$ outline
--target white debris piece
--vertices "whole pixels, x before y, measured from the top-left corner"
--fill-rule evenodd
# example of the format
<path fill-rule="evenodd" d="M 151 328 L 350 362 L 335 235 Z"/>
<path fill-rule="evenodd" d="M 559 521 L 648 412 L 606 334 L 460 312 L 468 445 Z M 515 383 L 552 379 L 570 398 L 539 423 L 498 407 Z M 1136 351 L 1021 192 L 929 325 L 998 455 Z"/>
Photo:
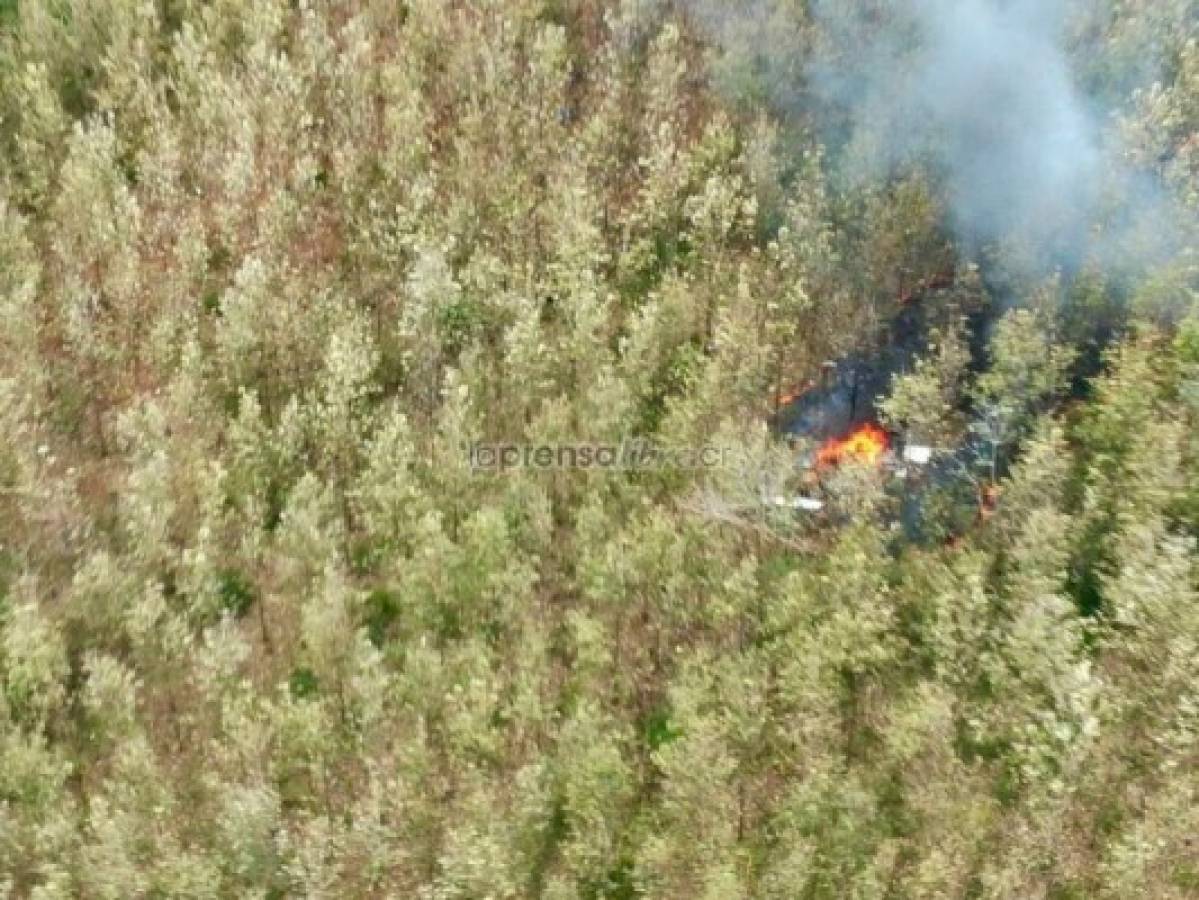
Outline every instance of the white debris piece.
<path fill-rule="evenodd" d="M 806 497 L 798 496 L 790 498 L 782 495 L 775 495 L 765 499 L 767 503 L 775 508 L 800 510 L 806 512 L 818 512 L 823 510 L 825 504 L 821 501 Z"/>
<path fill-rule="evenodd" d="M 909 462 L 918 465 L 927 465 L 931 460 L 933 453 L 933 448 L 922 445 L 910 444 L 905 446 L 903 453 L 903 458 L 905 462 Z"/>

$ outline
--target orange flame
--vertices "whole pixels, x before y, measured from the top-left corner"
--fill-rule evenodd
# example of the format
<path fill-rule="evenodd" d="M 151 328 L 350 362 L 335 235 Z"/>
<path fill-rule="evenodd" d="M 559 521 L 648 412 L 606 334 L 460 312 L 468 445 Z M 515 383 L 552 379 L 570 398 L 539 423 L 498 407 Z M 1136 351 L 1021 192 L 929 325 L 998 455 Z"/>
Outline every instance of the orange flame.
<path fill-rule="evenodd" d="M 772 399 L 772 404 L 780 408 L 789 406 L 805 394 L 815 386 L 815 382 L 810 380 L 802 384 L 794 386 L 790 389 Z"/>
<path fill-rule="evenodd" d="M 835 438 L 826 442 L 817 452 L 815 462 L 818 467 L 834 466 L 850 461 L 873 466 L 879 465 L 889 445 L 888 436 L 882 428 L 873 423 L 866 423 L 842 438 Z"/>

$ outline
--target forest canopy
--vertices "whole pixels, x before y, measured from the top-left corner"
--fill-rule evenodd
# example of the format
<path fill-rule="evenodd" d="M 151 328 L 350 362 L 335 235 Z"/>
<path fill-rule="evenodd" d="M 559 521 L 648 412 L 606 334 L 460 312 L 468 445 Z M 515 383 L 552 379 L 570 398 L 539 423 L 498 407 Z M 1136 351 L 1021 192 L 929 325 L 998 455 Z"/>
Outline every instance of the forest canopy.
<path fill-rule="evenodd" d="M 1194 0 L 742 0 L 0 0 L 0 896 L 16 898 L 808 898 L 1199 898 L 1199 8 Z M 480 465 L 483 451 L 636 447 L 638 464 Z"/>

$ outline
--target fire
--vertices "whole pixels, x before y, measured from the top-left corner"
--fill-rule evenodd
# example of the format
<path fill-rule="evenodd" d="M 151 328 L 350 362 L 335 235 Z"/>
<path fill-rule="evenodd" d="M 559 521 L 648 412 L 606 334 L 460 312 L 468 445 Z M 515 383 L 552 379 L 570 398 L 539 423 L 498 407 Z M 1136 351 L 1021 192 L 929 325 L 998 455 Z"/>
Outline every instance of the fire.
<path fill-rule="evenodd" d="M 773 399 L 773 404 L 780 408 L 789 406 L 805 394 L 815 386 L 815 382 L 810 380 L 800 385 L 797 385 Z"/>
<path fill-rule="evenodd" d="M 828 441 L 818 450 L 815 460 L 817 466 L 835 466 L 847 461 L 876 466 L 880 463 L 889 443 L 887 433 L 875 423 L 866 423 L 842 438 L 835 438 Z"/>

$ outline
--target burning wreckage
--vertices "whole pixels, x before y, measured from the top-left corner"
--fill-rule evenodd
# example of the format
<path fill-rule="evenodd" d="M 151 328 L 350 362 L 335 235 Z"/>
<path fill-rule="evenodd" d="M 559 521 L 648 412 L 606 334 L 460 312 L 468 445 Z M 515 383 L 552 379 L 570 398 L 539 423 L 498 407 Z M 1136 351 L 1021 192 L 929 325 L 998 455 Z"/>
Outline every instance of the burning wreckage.
<path fill-rule="evenodd" d="M 840 383 L 836 389 L 825 386 L 815 387 L 793 399 L 786 412 L 798 416 L 783 431 L 796 451 L 797 467 L 805 476 L 806 493 L 790 497 L 776 495 L 766 498 L 769 505 L 792 508 L 811 513 L 821 512 L 825 506 L 824 500 L 818 498 L 822 477 L 846 464 L 853 464 L 884 471 L 894 479 L 906 479 L 913 467 L 929 467 L 937 453 L 933 447 L 905 441 L 878 423 L 874 401 L 878 395 L 868 394 L 861 401 L 860 384 L 854 381 L 855 369 L 847 367 L 849 387 Z M 815 413 L 816 423 L 803 415 L 804 411 Z M 830 363 L 825 371 L 834 370 Z"/>
<path fill-rule="evenodd" d="M 829 475 L 848 463 L 879 470 L 900 499 L 900 519 L 908 525 L 919 513 L 924 493 L 930 485 L 943 485 L 954 478 L 976 482 L 977 515 L 986 517 L 996 502 L 996 491 L 976 478 L 980 465 L 990 465 L 985 448 L 970 440 L 955 448 L 933 447 L 888 430 L 880 423 L 878 404 L 890 391 L 894 377 L 911 369 L 917 356 L 927 348 L 928 330 L 920 300 L 905 297 L 879 345 L 824 364 L 819 379 L 788 395 L 780 405 L 772 423 L 775 431 L 788 439 L 795 451 L 801 489 L 785 492 L 763 491 L 763 505 L 820 515 L 827 508 L 824 485 Z"/>
<path fill-rule="evenodd" d="M 911 540 L 956 540 L 970 521 L 988 518 L 997 505 L 996 451 L 985 435 L 968 434 L 962 442 L 952 447 L 935 447 L 884 427 L 879 404 L 891 392 L 894 377 L 912 371 L 918 358 L 928 351 L 934 325 L 943 323 L 947 315 L 965 315 L 973 352 L 977 353 L 994 311 L 983 303 L 964 310 L 955 300 L 949 306 L 926 303 L 928 292 L 954 286 L 952 278 L 940 276 L 920 286 L 926 290 L 899 297 L 898 308 L 878 339 L 836 361 L 825 362 L 818 377 L 775 401 L 770 422 L 772 431 L 791 445 L 794 463 L 792 474 L 782 482 L 747 473 L 755 484 L 743 485 L 757 496 L 747 503 L 743 494 L 704 493 L 694 499 L 695 509 L 707 518 L 755 530 L 767 529 L 773 539 L 781 539 L 806 553 L 818 547 L 800 533 L 781 538 L 778 531 L 764 524 L 759 517 L 768 510 L 806 520 L 841 520 L 850 514 L 839 501 L 839 474 L 854 466 L 877 472 L 891 501 L 884 516 Z"/>

